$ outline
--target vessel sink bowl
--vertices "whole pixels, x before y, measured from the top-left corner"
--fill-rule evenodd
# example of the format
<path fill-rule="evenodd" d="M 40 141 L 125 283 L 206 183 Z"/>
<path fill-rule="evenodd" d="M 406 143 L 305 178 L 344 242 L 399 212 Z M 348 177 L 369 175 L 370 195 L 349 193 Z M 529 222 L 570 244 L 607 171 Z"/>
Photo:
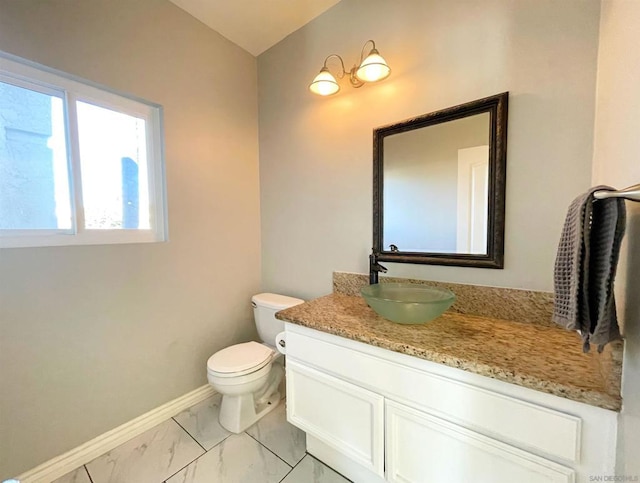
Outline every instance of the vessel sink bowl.
<path fill-rule="evenodd" d="M 422 324 L 430 321 L 438 317 L 450 307 L 455 302 L 455 295 L 450 290 L 418 284 L 406 283 L 381 283 L 366 286 L 361 289 L 361 294 L 371 308 L 382 317 L 396 323 L 405 324 Z"/>

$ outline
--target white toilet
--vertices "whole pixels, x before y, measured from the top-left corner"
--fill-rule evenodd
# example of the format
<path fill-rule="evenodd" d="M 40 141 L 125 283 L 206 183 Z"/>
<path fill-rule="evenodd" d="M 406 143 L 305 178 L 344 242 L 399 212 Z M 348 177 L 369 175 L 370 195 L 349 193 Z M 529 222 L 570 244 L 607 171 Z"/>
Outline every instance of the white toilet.
<path fill-rule="evenodd" d="M 301 299 L 269 293 L 262 293 L 252 297 L 252 305 L 254 309 L 254 318 L 259 336 L 264 343 L 252 342 L 237 344 L 218 351 L 208 359 L 207 366 L 208 381 L 222 396 L 219 421 L 224 428 L 234 433 L 241 433 L 269 412 L 277 407 L 281 398 L 278 388 L 284 375 L 284 370 L 282 362 L 283 356 L 276 349 L 276 336 L 284 330 L 284 322 L 275 318 L 274 314 L 281 310 L 303 303 Z"/>

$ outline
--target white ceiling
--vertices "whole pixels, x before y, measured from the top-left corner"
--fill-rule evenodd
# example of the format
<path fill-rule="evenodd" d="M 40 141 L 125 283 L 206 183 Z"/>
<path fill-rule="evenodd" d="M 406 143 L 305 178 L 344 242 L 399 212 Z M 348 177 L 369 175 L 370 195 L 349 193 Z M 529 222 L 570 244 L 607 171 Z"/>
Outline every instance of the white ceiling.
<path fill-rule="evenodd" d="M 170 0 L 175 4 L 216 31 L 252 54 L 257 56 L 340 1 L 341 0 Z"/>

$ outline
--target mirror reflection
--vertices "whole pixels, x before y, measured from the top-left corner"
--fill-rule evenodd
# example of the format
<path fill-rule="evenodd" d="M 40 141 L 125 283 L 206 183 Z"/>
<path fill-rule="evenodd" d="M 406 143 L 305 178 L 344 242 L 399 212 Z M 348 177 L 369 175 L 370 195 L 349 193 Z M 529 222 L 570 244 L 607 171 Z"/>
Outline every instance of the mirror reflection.
<path fill-rule="evenodd" d="M 384 141 L 383 192 L 384 205 L 383 242 L 386 251 L 473 254 L 487 254 L 488 206 L 489 197 L 488 188 L 490 128 L 490 116 L 489 111 L 467 117 L 387 136 Z"/>
<path fill-rule="evenodd" d="M 508 98 L 506 92 L 377 128 L 373 134 L 373 255 L 376 261 L 447 265 L 499 269 L 504 267 L 504 230 Z"/>

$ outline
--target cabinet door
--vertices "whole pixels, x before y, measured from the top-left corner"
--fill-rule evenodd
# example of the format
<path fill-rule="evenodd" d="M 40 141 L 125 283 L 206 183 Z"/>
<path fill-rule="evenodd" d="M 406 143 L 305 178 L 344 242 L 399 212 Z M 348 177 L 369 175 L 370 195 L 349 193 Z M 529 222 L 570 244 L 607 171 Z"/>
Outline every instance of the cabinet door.
<path fill-rule="evenodd" d="M 386 435 L 387 479 L 391 482 L 431 483 L 448 482 L 500 483 L 570 483 L 574 481 L 574 471 L 558 464 L 420 411 L 387 400 L 386 407 Z"/>
<path fill-rule="evenodd" d="M 384 477 L 384 398 L 379 395 L 290 360 L 287 360 L 287 415 L 290 422 L 334 449 L 349 457 L 357 463 L 379 475 Z"/>

